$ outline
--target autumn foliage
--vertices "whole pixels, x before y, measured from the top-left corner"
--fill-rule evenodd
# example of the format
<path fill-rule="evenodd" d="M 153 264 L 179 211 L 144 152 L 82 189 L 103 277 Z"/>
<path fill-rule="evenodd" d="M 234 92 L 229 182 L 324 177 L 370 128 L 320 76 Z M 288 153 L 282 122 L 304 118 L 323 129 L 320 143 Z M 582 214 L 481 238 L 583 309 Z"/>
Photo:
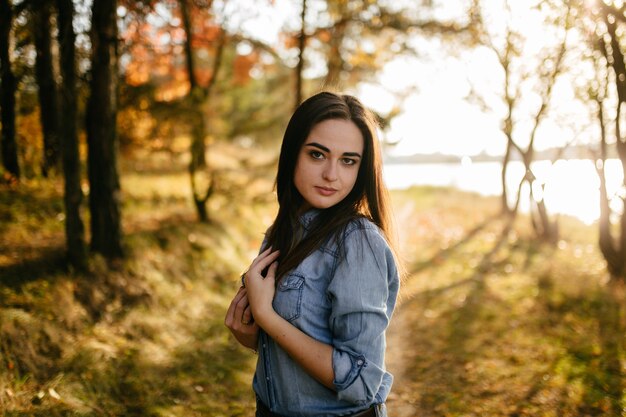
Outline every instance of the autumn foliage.
<path fill-rule="evenodd" d="M 148 84 L 155 86 L 155 95 L 158 100 L 169 101 L 181 98 L 189 93 L 189 78 L 185 62 L 184 47 L 187 35 L 191 37 L 190 42 L 193 53 L 195 78 L 200 87 L 206 87 L 212 80 L 219 38 L 223 35 L 223 30 L 210 10 L 196 6 L 191 2 L 192 33 L 187 34 L 182 26 L 182 21 L 179 8 L 173 7 L 170 11 L 172 15 L 169 19 L 162 19 L 157 23 L 150 23 L 144 20 L 131 21 L 120 36 L 127 48 L 127 64 L 124 69 L 125 80 L 129 85 L 137 87 Z M 250 80 L 250 71 L 259 60 L 259 54 L 254 52 L 246 55 L 237 55 L 232 62 L 233 84 L 243 85 Z"/>

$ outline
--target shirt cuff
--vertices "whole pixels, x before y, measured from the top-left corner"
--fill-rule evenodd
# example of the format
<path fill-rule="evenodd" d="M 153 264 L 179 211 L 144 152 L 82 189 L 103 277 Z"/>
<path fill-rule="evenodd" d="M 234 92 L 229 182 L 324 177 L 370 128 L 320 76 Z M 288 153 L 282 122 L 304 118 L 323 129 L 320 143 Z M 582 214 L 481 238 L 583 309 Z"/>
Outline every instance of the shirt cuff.
<path fill-rule="evenodd" d="M 382 378 L 382 371 L 377 372 L 376 366 L 372 366 L 363 355 L 334 349 L 333 352 L 333 368 L 335 377 L 333 383 L 340 399 L 346 400 L 359 405 L 367 405 L 372 403 L 378 387 Z M 375 384 L 377 389 L 371 389 L 364 379 L 366 373 L 368 378 L 379 379 L 379 384 Z M 375 374 L 380 374 L 377 378 L 376 375 L 369 375 L 371 370 Z"/>

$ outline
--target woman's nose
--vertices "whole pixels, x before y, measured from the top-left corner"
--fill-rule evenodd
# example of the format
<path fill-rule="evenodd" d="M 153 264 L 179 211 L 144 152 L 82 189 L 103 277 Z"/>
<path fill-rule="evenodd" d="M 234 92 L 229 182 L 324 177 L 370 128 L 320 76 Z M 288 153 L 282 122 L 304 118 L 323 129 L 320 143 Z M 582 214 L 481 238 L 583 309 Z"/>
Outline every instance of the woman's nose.
<path fill-rule="evenodd" d="M 329 161 L 324 168 L 324 169 L 322 174 L 324 179 L 328 181 L 335 181 L 337 178 L 337 168 L 336 164 L 331 161 Z"/>

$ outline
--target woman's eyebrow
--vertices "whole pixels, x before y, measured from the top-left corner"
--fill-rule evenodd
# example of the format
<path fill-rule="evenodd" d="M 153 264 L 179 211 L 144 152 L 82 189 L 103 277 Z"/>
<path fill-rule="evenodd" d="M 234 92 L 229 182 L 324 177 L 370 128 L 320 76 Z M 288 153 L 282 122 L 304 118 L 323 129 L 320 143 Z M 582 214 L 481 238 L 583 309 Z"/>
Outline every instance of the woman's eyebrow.
<path fill-rule="evenodd" d="M 330 149 L 316 142 L 310 142 L 303 145 L 317 148 L 325 152 L 330 153 Z M 361 158 L 360 154 L 356 152 L 345 152 L 341 155 L 344 156 L 348 156 Z"/>
<path fill-rule="evenodd" d="M 309 146 L 317 148 L 324 151 L 328 153 L 330 153 L 330 149 L 318 143 L 314 142 L 310 142 L 310 143 L 305 144 L 305 146 Z"/>

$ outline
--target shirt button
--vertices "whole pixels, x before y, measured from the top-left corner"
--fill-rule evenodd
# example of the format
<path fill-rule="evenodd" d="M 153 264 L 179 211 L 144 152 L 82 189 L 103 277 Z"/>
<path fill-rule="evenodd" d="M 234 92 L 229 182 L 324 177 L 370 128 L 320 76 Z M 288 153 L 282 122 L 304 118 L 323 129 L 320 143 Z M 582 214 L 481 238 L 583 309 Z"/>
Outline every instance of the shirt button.
<path fill-rule="evenodd" d="M 357 364 L 358 366 L 362 366 L 364 362 L 363 360 L 359 359 L 358 361 L 357 359 Z"/>
<path fill-rule="evenodd" d="M 266 380 L 269 381 L 270 379 L 270 377 L 266 377 Z"/>
<path fill-rule="evenodd" d="M 266 344 L 265 343 L 261 346 L 265 349 L 266 348 Z"/>

